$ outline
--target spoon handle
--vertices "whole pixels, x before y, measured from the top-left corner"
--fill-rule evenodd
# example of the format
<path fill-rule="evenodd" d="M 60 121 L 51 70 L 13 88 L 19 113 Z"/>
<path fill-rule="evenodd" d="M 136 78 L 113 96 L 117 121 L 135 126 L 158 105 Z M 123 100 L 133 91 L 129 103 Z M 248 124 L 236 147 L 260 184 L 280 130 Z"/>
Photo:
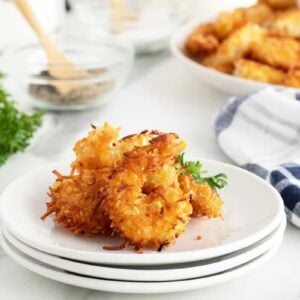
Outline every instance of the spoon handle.
<path fill-rule="evenodd" d="M 30 6 L 27 1 L 28 0 L 14 0 L 15 3 L 18 8 L 22 14 L 31 26 L 43 44 L 44 43 L 49 43 L 49 40 L 47 36 L 40 25 Z"/>

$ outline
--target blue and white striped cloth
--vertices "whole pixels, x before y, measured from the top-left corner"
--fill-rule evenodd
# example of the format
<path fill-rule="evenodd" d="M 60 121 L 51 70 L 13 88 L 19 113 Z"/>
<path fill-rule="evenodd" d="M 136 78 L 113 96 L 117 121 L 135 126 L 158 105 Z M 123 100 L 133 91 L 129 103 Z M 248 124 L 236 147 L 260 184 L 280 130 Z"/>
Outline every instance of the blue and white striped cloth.
<path fill-rule="evenodd" d="M 267 88 L 255 93 L 234 98 L 224 105 L 224 106 L 218 114 L 215 121 L 215 131 L 218 143 L 227 156 L 231 158 L 237 164 L 267 180 L 274 186 L 281 195 L 284 202 L 288 220 L 295 225 L 300 227 L 300 94 L 287 90 L 282 91 L 271 88 Z"/>

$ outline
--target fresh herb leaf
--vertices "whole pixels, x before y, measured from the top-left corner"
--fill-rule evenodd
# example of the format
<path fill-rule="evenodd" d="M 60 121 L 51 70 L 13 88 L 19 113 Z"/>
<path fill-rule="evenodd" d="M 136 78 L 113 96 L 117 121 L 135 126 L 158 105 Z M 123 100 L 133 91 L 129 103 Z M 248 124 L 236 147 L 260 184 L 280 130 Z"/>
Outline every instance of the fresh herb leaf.
<path fill-rule="evenodd" d="M 200 169 L 202 169 L 202 164 L 198 161 L 195 162 L 191 161 L 185 161 L 184 158 L 184 153 L 181 153 L 178 157 L 178 161 L 181 166 L 183 167 L 182 174 L 186 174 L 187 173 L 191 174 L 195 182 L 199 184 L 206 182 L 213 188 L 219 188 L 219 189 L 223 188 L 228 184 L 227 180 L 227 176 L 223 173 L 220 173 L 214 176 L 208 177 L 204 177 L 203 174 L 207 172 Z"/>
<path fill-rule="evenodd" d="M 25 148 L 29 145 L 29 141 L 32 137 L 34 133 L 42 124 L 43 112 L 38 111 L 31 115 L 28 115 L 22 112 L 17 109 L 15 103 L 9 99 L 9 96 L 0 85 L 0 166 L 5 163 L 8 158 L 12 155 L 20 151 L 24 151 Z"/>
<path fill-rule="evenodd" d="M 185 162 L 184 164 L 184 155 L 185 153 L 184 152 L 182 153 L 178 156 L 178 161 L 181 166 L 184 166 Z"/>

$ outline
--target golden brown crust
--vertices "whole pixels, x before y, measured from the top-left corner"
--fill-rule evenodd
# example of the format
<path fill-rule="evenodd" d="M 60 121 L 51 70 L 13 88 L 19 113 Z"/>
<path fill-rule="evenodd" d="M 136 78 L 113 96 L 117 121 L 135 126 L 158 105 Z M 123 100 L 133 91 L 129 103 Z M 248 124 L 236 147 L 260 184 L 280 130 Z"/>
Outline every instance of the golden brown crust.
<path fill-rule="evenodd" d="M 258 42 L 253 43 L 251 47 L 250 53 L 250 57 L 261 62 L 269 65 L 276 68 L 282 68 L 286 70 L 299 66 L 300 52 L 300 43 L 293 39 L 289 38 L 267 37 L 263 39 L 263 44 Z"/>
<path fill-rule="evenodd" d="M 272 8 L 275 9 L 285 9 L 293 7 L 297 7 L 297 0 L 259 0 L 260 3 L 262 3 L 266 4 Z"/>
<path fill-rule="evenodd" d="M 293 9 L 291 10 L 285 11 L 278 14 L 270 26 L 270 30 L 271 34 L 282 37 L 299 38 L 300 38 L 300 10 L 298 9 Z"/>
<path fill-rule="evenodd" d="M 252 80 L 275 84 L 283 84 L 286 75 L 282 70 L 276 69 L 265 64 L 260 63 L 247 59 L 239 59 L 235 64 L 235 68 L 233 74 L 236 76 Z"/>
<path fill-rule="evenodd" d="M 192 35 L 186 40 L 186 51 L 189 56 L 197 62 L 207 67 L 224 73 L 262 82 L 277 84 L 294 87 L 298 85 L 298 73 L 292 73 L 300 68 L 300 10 L 296 4 L 296 0 L 260 0 L 256 5 L 238 8 L 231 12 L 226 12 L 219 14 L 215 21 L 201 25 L 197 28 L 207 29 L 206 33 L 218 42 L 212 43 L 202 39 L 202 43 L 197 44 L 192 39 Z M 207 47 L 207 51 L 201 51 Z"/>
<path fill-rule="evenodd" d="M 223 203 L 216 190 L 211 187 L 205 182 L 201 184 L 197 184 L 189 174 L 180 174 L 179 180 L 181 187 L 185 193 L 189 196 L 193 209 L 193 216 L 196 217 L 204 216 L 212 218 L 220 217 Z"/>
<path fill-rule="evenodd" d="M 218 54 L 220 53 L 212 53 L 212 54 L 205 57 L 199 60 L 199 62 L 203 65 L 212 69 L 214 69 L 223 73 L 232 74 L 233 70 L 233 62 L 231 61 L 225 60 L 223 61 L 222 57 Z"/>
<path fill-rule="evenodd" d="M 185 142 L 181 140 L 173 134 L 162 134 L 151 140 L 149 146 L 138 147 L 126 154 L 110 180 L 107 190 L 106 206 L 107 212 L 110 216 L 113 228 L 130 244 L 140 248 L 146 246 L 156 249 L 161 249 L 162 246 L 172 244 L 179 235 L 184 232 L 190 216 L 192 212 L 192 207 L 188 198 L 181 189 L 178 181 L 179 171 L 175 166 L 177 162 L 176 158 L 182 151 L 185 147 Z"/>
<path fill-rule="evenodd" d="M 220 39 L 222 40 L 226 38 L 238 29 L 242 27 L 248 23 L 259 24 L 257 25 L 263 24 L 267 20 L 273 16 L 273 12 L 267 5 L 263 4 L 259 4 L 246 8 L 239 8 L 231 12 L 225 12 L 220 14 L 217 19 L 215 23 L 213 23 L 214 34 Z"/>
<path fill-rule="evenodd" d="M 289 72 L 289 73 L 286 77 L 285 82 L 284 80 L 284 85 L 291 86 L 289 87 L 299 88 L 300 86 L 300 70 L 296 70 Z"/>
<path fill-rule="evenodd" d="M 51 214 L 55 215 L 54 221 L 61 224 L 67 229 L 75 233 L 82 233 L 88 235 L 92 235 L 101 233 L 108 234 L 112 233 L 110 226 L 110 220 L 104 209 L 105 189 L 110 179 L 114 169 L 123 156 L 125 152 L 132 150 L 136 146 L 142 146 L 148 143 L 153 136 L 154 132 L 145 132 L 131 136 L 117 141 L 120 129 L 112 127 L 107 122 L 100 128 L 93 126 L 87 137 L 80 140 L 75 144 L 74 149 L 76 157 L 72 164 L 72 170 L 69 175 L 64 176 L 55 171 L 57 178 L 52 186 L 49 190 L 50 201 L 47 205 L 47 211 L 42 218 L 43 220 Z"/>
<path fill-rule="evenodd" d="M 49 190 L 49 195 L 51 200 L 47 205 L 47 211 L 42 218 L 43 221 L 50 214 L 55 214 L 54 221 L 62 225 L 68 230 L 74 232 L 72 233 L 91 235 L 102 233 L 103 234 L 111 234 L 110 221 L 103 207 L 104 193 L 104 188 L 108 182 L 110 175 L 110 169 L 106 170 L 104 169 L 96 172 L 92 170 L 85 170 L 79 175 L 62 176 L 56 171 L 57 178 L 55 182 Z"/>
<path fill-rule="evenodd" d="M 165 246 L 172 244 L 179 235 L 183 233 L 189 221 L 191 215 L 199 216 L 218 217 L 217 209 L 221 209 L 217 193 L 206 184 L 198 186 L 188 175 L 182 175 L 183 167 L 179 165 L 178 157 L 185 148 L 187 144 L 174 133 L 163 133 L 156 131 L 145 131 L 118 139 L 119 129 L 106 124 L 100 128 L 93 126 L 87 137 L 78 141 L 75 145 L 74 150 L 76 155 L 71 172 L 66 176 L 54 171 L 57 178 L 49 190 L 50 201 L 47 205 L 47 212 L 42 216 L 43 220 L 53 213 L 55 222 L 61 224 L 68 230 L 74 233 L 87 235 L 104 234 L 108 235 L 119 234 L 124 240 L 124 244 L 116 247 L 103 247 L 108 250 L 119 250 L 130 245 L 134 246 L 139 253 L 143 252 L 143 247 L 147 246 L 160 251 Z M 181 181 L 182 176 L 186 177 L 190 185 L 183 185 Z"/>
<path fill-rule="evenodd" d="M 223 70 L 227 71 L 232 72 L 234 62 L 248 53 L 253 43 L 260 43 L 265 36 L 265 32 L 262 28 L 257 25 L 253 24 L 247 24 L 241 28 L 236 31 L 226 39 L 222 43 L 218 49 L 217 52 L 203 59 L 202 63 L 207 66 L 219 70 Z"/>
<path fill-rule="evenodd" d="M 188 54 L 194 57 L 200 56 L 206 54 L 212 53 L 213 52 L 218 48 L 219 44 L 218 38 L 214 35 L 213 31 L 213 27 L 212 24 L 208 23 L 206 24 L 201 25 L 194 30 L 188 38 L 185 45 L 185 49 Z"/>

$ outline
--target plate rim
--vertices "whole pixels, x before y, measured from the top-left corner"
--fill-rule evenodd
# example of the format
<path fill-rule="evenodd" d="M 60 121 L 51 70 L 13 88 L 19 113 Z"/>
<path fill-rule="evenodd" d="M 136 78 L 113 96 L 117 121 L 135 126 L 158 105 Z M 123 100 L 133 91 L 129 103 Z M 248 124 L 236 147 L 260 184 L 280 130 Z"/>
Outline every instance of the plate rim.
<path fill-rule="evenodd" d="M 222 162 L 208 159 L 200 159 L 200 157 L 192 156 L 187 155 L 188 159 L 195 159 L 200 160 L 203 164 L 208 163 L 231 168 L 250 176 L 265 186 L 273 193 L 275 202 L 277 207 L 277 213 L 269 224 L 250 236 L 241 239 L 221 246 L 217 246 L 199 250 L 180 251 L 180 259 L 178 259 L 178 252 L 168 253 L 160 253 L 159 257 L 156 253 L 145 253 L 142 255 L 134 253 L 113 253 L 115 254 L 101 252 L 101 254 L 80 250 L 76 250 L 55 245 L 47 246 L 41 244 L 36 240 L 28 237 L 14 228 L 10 221 L 7 221 L 6 217 L 3 212 L 4 200 L 5 195 L 20 181 L 28 176 L 32 176 L 37 173 L 41 172 L 46 169 L 53 169 L 51 166 L 61 165 L 61 162 L 50 163 L 40 167 L 22 176 L 10 183 L 1 195 L 0 204 L 0 217 L 5 227 L 16 237 L 21 241 L 30 246 L 44 252 L 64 257 L 88 262 L 101 263 L 106 264 L 109 260 L 109 264 L 122 265 L 153 265 L 195 261 L 196 260 L 202 260 L 219 256 L 233 252 L 244 248 L 252 244 L 266 236 L 280 223 L 282 214 L 284 211 L 283 202 L 278 192 L 264 180 L 256 175 L 246 170 L 236 166 Z M 88 254 L 90 258 L 85 257 Z M 124 263 L 124 255 L 126 258 Z M 66 166 L 65 161 L 63 166 Z M 152 260 L 156 261 L 154 264 Z"/>
<path fill-rule="evenodd" d="M 177 292 L 203 288 L 225 282 L 243 275 L 253 270 L 267 261 L 273 256 L 275 255 L 281 244 L 283 238 L 264 254 L 241 266 L 228 271 L 222 272 L 216 275 L 188 280 L 165 282 L 132 282 L 112 280 L 97 279 L 92 277 L 80 276 L 69 273 L 64 273 L 58 270 L 52 268 L 48 268 L 34 262 L 30 261 L 19 254 L 8 245 L 4 240 L 2 234 L 0 236 L 2 246 L 6 252 L 12 259 L 25 268 L 41 276 L 63 283 L 84 288 L 87 288 L 95 290 L 120 293 L 151 294 Z"/>
<path fill-rule="evenodd" d="M 72 272 L 79 275 L 90 276 L 101 279 L 146 282 L 164 282 L 191 279 L 211 275 L 229 270 L 244 264 L 256 258 L 270 250 L 282 237 L 287 223 L 285 215 L 278 226 L 270 235 L 259 241 L 249 247 L 256 246 L 228 258 L 225 258 L 220 261 L 211 262 L 205 265 L 197 266 L 183 266 L 180 268 L 150 269 L 119 268 L 115 266 L 95 265 L 85 264 L 84 262 L 74 261 L 42 252 L 23 243 L 11 234 L 8 230 L 3 227 L 2 230 L 2 235 L 8 242 L 25 255 L 50 266 L 56 268 L 66 271 Z M 158 279 L 162 276 L 165 279 Z M 189 273 L 191 275 L 182 275 L 185 274 Z M 166 278 L 165 274 L 170 275 Z M 80 274 L 78 270 L 82 270 Z M 176 275 L 171 276 L 171 273 Z"/>

